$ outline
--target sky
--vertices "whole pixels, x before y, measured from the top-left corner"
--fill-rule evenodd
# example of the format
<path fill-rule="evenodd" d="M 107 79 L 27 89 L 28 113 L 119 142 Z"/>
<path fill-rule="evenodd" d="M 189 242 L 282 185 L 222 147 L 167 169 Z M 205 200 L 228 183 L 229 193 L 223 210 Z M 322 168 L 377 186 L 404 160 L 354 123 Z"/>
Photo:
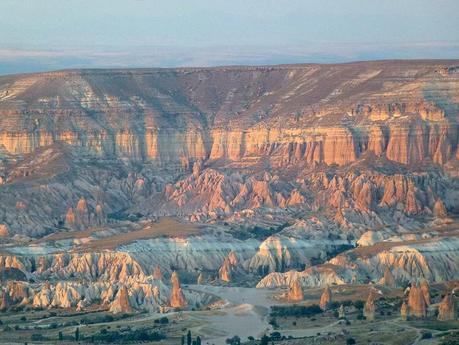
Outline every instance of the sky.
<path fill-rule="evenodd" d="M 302 62 L 344 62 L 348 61 L 399 58 L 459 58 L 459 0 L 241 0 L 4 0 L 0 0 L 0 74 L 68 68 L 99 67 L 158 67 L 293 63 Z"/>

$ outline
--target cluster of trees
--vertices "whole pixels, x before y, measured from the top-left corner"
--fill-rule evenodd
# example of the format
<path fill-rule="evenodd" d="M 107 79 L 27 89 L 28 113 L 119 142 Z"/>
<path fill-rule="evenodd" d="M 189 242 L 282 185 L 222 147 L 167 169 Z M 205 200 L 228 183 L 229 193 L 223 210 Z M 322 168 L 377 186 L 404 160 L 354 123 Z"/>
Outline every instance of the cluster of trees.
<path fill-rule="evenodd" d="M 196 339 L 193 340 L 192 335 L 190 330 L 188 330 L 187 335 L 182 335 L 181 341 L 181 345 L 201 345 L 201 340 L 200 336 L 197 336 Z"/>
<path fill-rule="evenodd" d="M 296 317 L 310 317 L 314 316 L 323 312 L 319 305 L 314 305 L 307 306 L 298 305 L 286 306 L 272 306 L 270 313 L 271 317 L 287 317 L 291 316 Z"/>

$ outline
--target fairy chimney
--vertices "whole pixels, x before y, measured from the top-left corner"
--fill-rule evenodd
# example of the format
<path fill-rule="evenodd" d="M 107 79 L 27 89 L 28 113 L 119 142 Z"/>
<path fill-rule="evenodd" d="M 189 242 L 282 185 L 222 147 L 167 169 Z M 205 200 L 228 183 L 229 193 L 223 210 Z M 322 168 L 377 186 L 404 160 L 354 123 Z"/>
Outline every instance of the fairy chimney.
<path fill-rule="evenodd" d="M 433 209 L 433 214 L 434 212 L 435 217 L 439 218 L 443 218 L 447 217 L 447 211 L 445 206 L 442 200 L 441 199 L 437 199 L 435 202 Z"/>
<path fill-rule="evenodd" d="M 322 310 L 327 310 L 330 306 L 332 302 L 332 293 L 330 287 L 327 285 L 322 294 L 320 299 L 320 303 L 319 304 Z"/>
<path fill-rule="evenodd" d="M 408 317 L 408 306 L 406 302 L 404 301 L 401 307 L 400 312 L 402 320 L 406 321 Z"/>
<path fill-rule="evenodd" d="M 9 233 L 8 226 L 5 224 L 0 224 L 0 237 L 8 237 Z"/>
<path fill-rule="evenodd" d="M 113 313 L 131 313 L 133 310 L 130 303 L 128 293 L 126 286 L 122 285 L 124 286 L 121 286 L 116 295 L 114 300 L 111 302 L 110 307 L 110 311 Z"/>
<path fill-rule="evenodd" d="M 391 270 L 387 267 L 384 273 L 383 280 L 383 284 L 388 287 L 394 288 L 396 287 L 396 283 L 395 278 Z"/>
<path fill-rule="evenodd" d="M 426 317 L 426 303 L 424 295 L 422 289 L 416 284 L 418 283 L 413 283 L 410 289 L 408 297 L 408 312 L 409 316 L 413 316 L 418 318 L 422 318 Z"/>
<path fill-rule="evenodd" d="M 153 278 L 157 280 L 162 280 L 162 274 L 161 269 L 158 264 L 157 267 L 156 265 L 153 271 Z"/>
<path fill-rule="evenodd" d="M 172 289 L 171 294 L 170 303 L 171 307 L 176 308 L 181 308 L 187 306 L 187 302 L 184 295 L 182 290 L 181 287 L 179 279 L 178 274 L 174 271 L 171 276 Z"/>
<path fill-rule="evenodd" d="M 2 312 L 7 310 L 12 306 L 13 302 L 8 292 L 4 290 L 2 293 L 2 296 L 0 300 L 0 311 L 2 311 Z"/>
<path fill-rule="evenodd" d="M 204 282 L 204 274 L 201 272 L 200 272 L 197 278 L 197 283 L 198 285 L 202 285 Z"/>
<path fill-rule="evenodd" d="M 438 314 L 438 320 L 444 321 L 451 320 L 456 320 L 457 318 L 456 304 L 454 298 L 454 296 L 450 293 L 448 293 L 443 299 L 439 305 Z"/>
<path fill-rule="evenodd" d="M 363 313 L 363 314 L 369 322 L 370 321 L 374 321 L 375 317 L 375 300 L 374 295 L 372 290 L 368 296 L 368 297 L 364 306 Z"/>
<path fill-rule="evenodd" d="M 420 288 L 422 292 L 426 306 L 428 306 L 431 304 L 430 293 L 430 288 L 428 283 L 426 279 L 423 279 L 420 284 Z"/>
<path fill-rule="evenodd" d="M 304 300 L 304 296 L 302 287 L 298 279 L 295 279 L 291 285 L 289 289 L 288 296 L 288 300 L 291 302 L 297 302 L 302 301 Z"/>
<path fill-rule="evenodd" d="M 72 207 L 70 207 L 67 211 L 65 218 L 65 223 L 66 227 L 71 228 L 73 228 L 75 225 L 75 215 Z"/>

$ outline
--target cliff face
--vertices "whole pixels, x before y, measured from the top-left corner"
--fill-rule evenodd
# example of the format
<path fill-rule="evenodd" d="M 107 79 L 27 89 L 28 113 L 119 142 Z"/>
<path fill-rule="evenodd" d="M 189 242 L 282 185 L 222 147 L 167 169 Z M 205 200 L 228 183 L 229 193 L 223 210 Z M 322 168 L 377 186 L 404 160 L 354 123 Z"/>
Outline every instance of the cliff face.
<path fill-rule="evenodd" d="M 7 202 L 0 204 L 0 217 L 10 236 L 17 234 L 38 237 L 62 228 L 81 230 L 105 225 L 120 213 L 161 216 L 170 215 L 185 217 L 192 221 L 251 216 L 260 209 L 295 208 L 311 211 L 327 208 L 328 216 L 345 227 L 351 212 L 358 211 L 370 227 L 387 220 L 374 217 L 385 207 L 415 216 L 432 212 L 439 217 L 446 217 L 450 211 L 457 212 L 457 195 L 449 196 L 456 188 L 444 183 L 436 184 L 443 170 L 453 174 L 458 163 L 459 79 L 457 74 L 440 72 L 456 65 L 456 61 L 387 61 L 355 64 L 160 70 L 83 70 L 0 77 L 0 197 Z M 419 177 L 421 170 L 428 177 Z"/>
<path fill-rule="evenodd" d="M 198 159 L 226 159 L 236 161 L 248 156 L 278 155 L 276 164 L 294 161 L 317 162 L 342 165 L 354 161 L 367 151 L 404 164 L 414 163 L 430 159 L 441 165 L 451 158 L 457 150 L 456 98 L 447 96 L 457 94 L 459 78 L 454 74 L 445 76 L 437 71 L 456 62 L 381 62 L 335 65 L 159 70 L 91 70 L 56 72 L 0 78 L 0 142 L 10 154 L 23 154 L 58 141 L 81 147 L 99 155 L 116 155 L 137 161 L 154 161 L 160 164 L 185 164 Z"/>

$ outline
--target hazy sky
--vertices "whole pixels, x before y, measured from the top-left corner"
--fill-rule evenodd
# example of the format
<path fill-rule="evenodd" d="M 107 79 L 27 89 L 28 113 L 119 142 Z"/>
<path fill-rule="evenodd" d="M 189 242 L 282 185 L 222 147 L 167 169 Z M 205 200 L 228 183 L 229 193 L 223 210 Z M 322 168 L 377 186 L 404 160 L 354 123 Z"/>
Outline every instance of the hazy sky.
<path fill-rule="evenodd" d="M 459 58 L 459 0 L 276 0 L 164 0 L 0 0 L 0 73 L 68 67 L 103 66 L 143 66 L 210 65 L 214 64 L 348 61 L 354 59 L 403 58 Z"/>

